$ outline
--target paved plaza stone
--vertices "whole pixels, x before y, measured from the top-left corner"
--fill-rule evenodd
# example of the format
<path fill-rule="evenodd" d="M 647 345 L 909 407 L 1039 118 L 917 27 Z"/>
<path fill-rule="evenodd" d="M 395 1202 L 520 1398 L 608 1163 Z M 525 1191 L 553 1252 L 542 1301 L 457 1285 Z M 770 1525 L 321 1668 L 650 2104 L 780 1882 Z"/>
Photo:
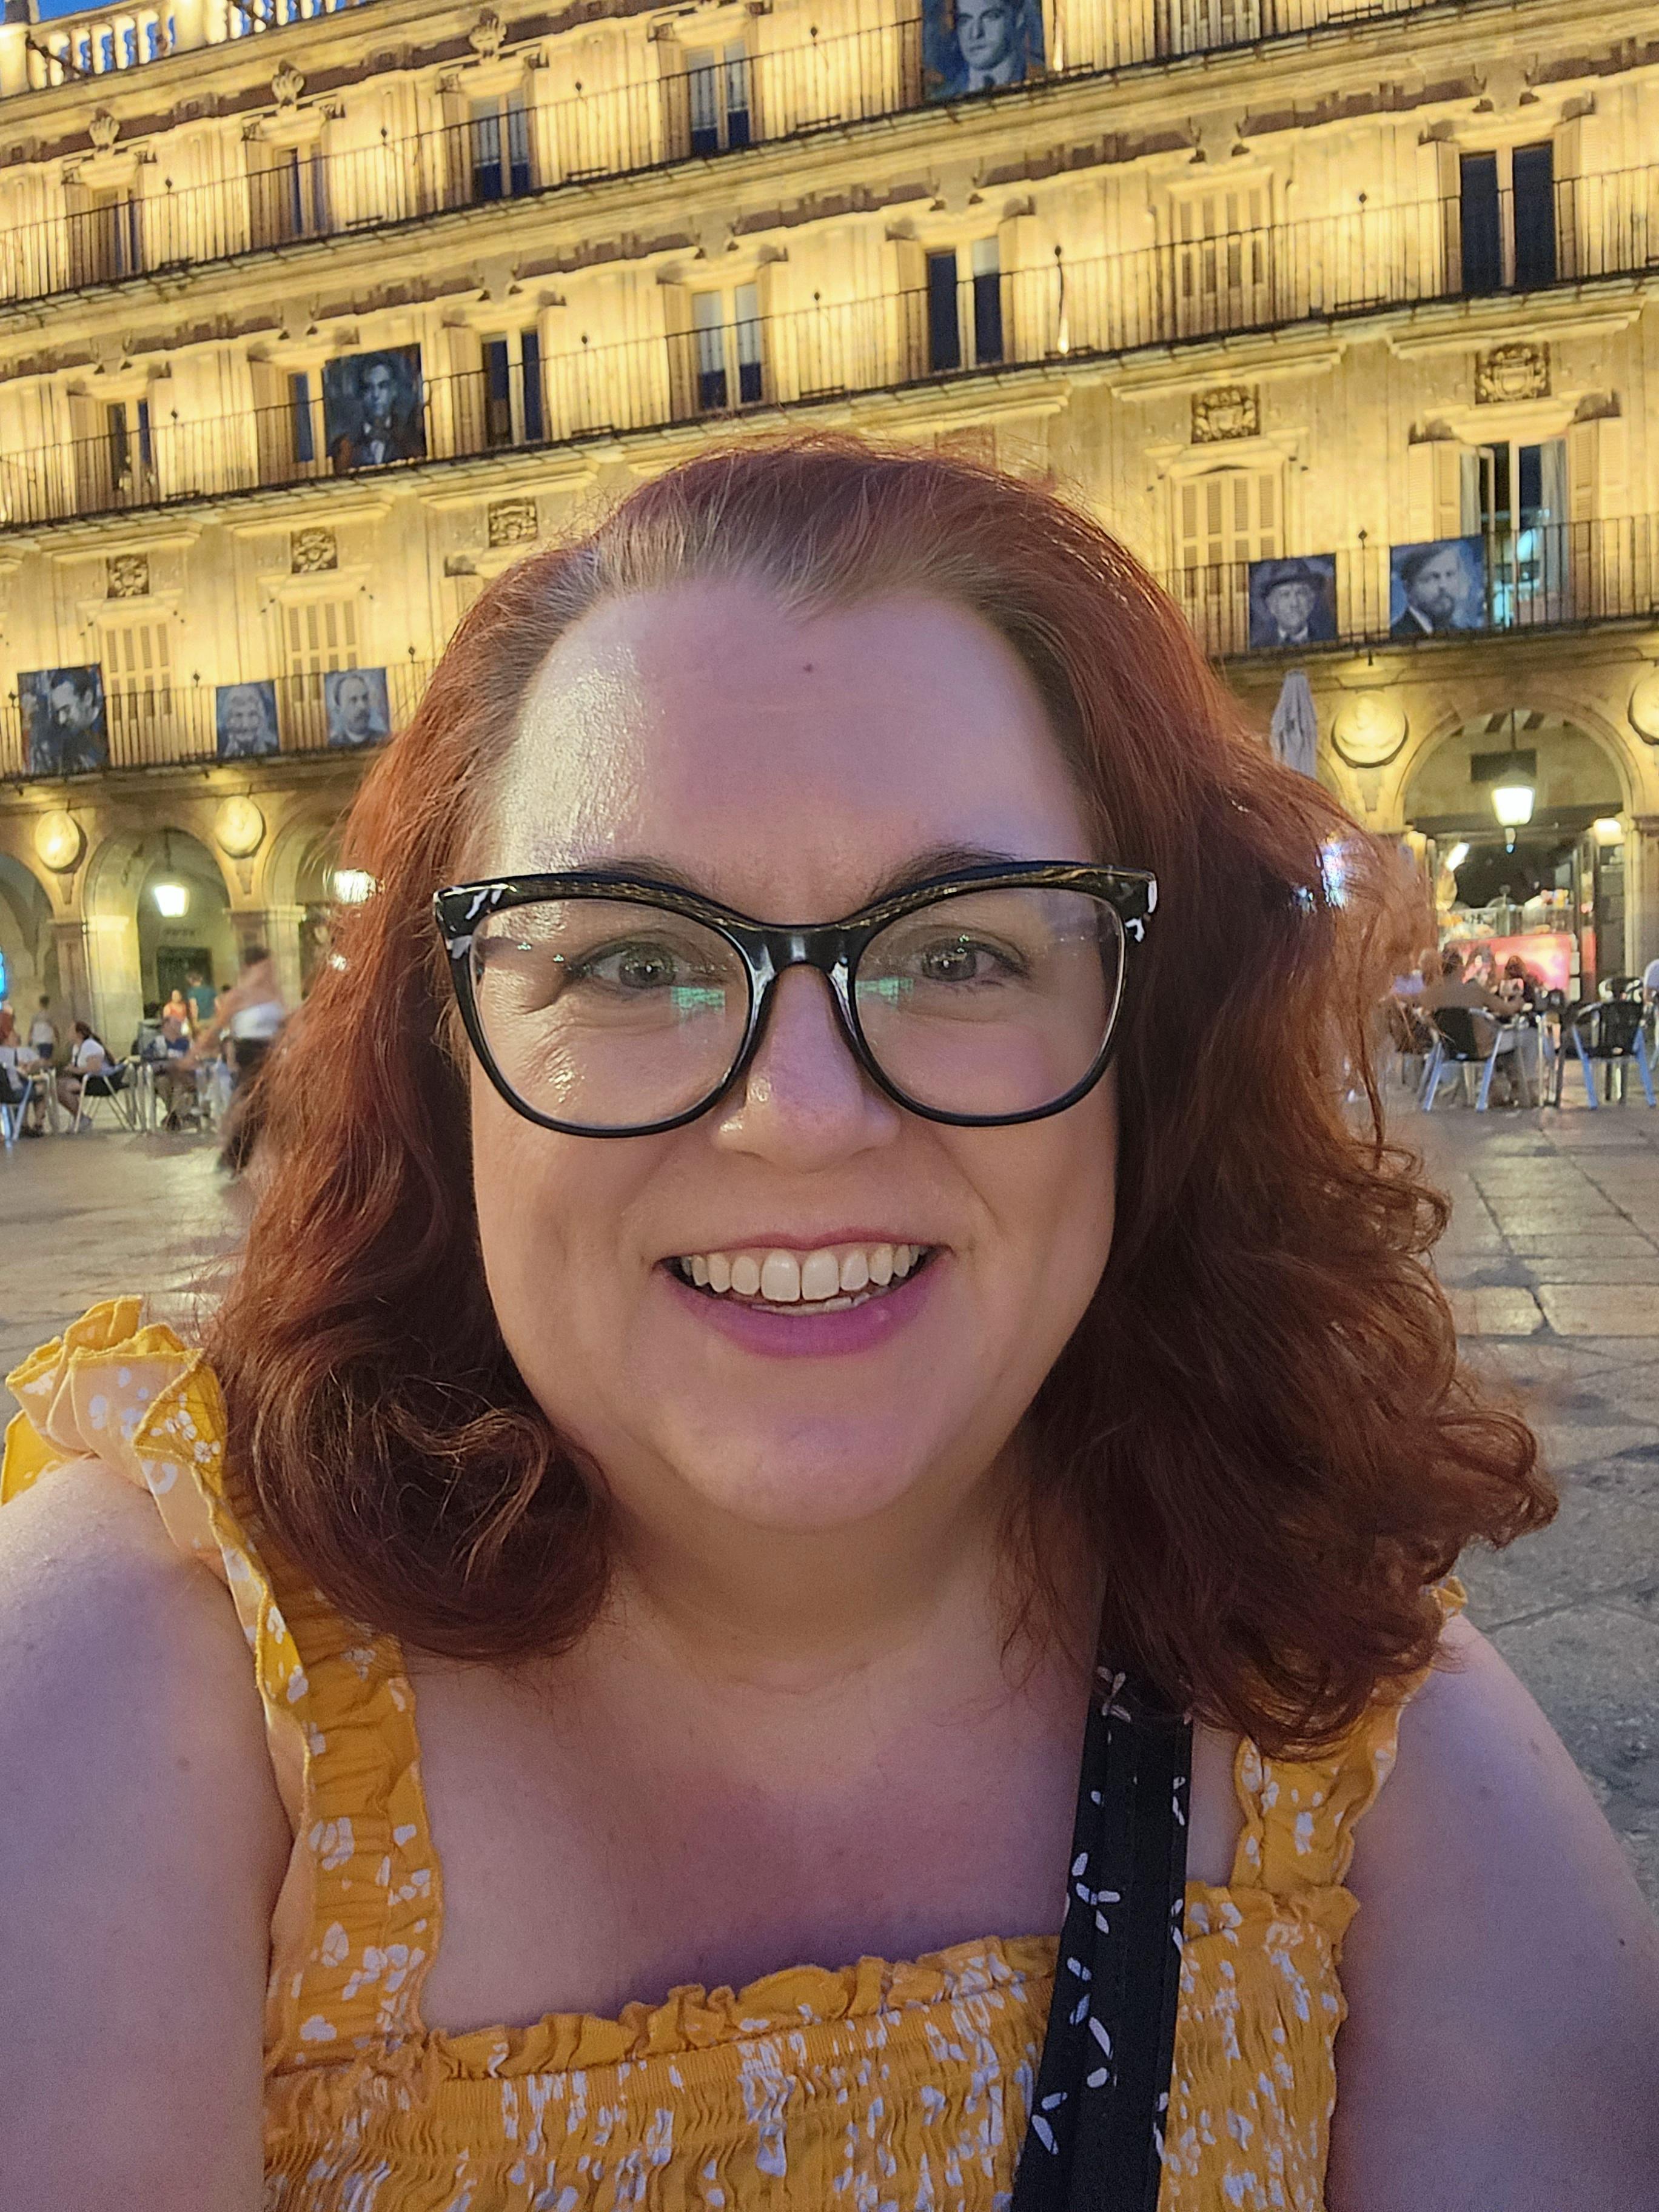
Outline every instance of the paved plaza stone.
<path fill-rule="evenodd" d="M 1472 1361 L 1533 1422 L 1563 1500 L 1554 1525 L 1503 1553 L 1474 1553 L 1462 1563 L 1474 1617 L 1526 1681 L 1569 1744 L 1659 1907 L 1659 1121 L 1634 1087 L 1626 1103 L 1534 1112 L 1397 1109 L 1393 1133 L 1422 1151 L 1431 1176 L 1453 1199 L 1452 1224 L 1436 1256 Z M 215 1170 L 211 1147 L 198 1140 L 104 1131 L 23 1145 L 0 1161 L 0 1200 L 10 1262 L 0 1284 L 0 1355 L 9 1367 L 96 1299 L 125 1289 L 149 1292 L 164 1316 L 184 1316 L 240 1235 L 246 1200 Z"/>

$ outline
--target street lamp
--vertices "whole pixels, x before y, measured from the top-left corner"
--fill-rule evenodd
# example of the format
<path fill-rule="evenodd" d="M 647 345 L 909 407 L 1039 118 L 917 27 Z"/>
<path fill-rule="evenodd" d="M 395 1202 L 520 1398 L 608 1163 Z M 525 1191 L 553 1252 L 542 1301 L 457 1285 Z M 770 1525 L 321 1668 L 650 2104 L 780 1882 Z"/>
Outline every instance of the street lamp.
<path fill-rule="evenodd" d="M 165 920 L 176 920 L 182 918 L 187 912 L 190 902 L 188 888 L 182 883 L 170 880 L 161 880 L 152 885 L 152 896 L 156 909 Z"/>
<path fill-rule="evenodd" d="M 1520 759 L 1516 744 L 1516 709 L 1510 711 L 1510 767 L 1493 785 L 1491 799 L 1498 822 L 1505 832 L 1505 852 L 1513 854 L 1516 845 L 1516 830 L 1531 821 L 1535 800 L 1535 787 Z"/>

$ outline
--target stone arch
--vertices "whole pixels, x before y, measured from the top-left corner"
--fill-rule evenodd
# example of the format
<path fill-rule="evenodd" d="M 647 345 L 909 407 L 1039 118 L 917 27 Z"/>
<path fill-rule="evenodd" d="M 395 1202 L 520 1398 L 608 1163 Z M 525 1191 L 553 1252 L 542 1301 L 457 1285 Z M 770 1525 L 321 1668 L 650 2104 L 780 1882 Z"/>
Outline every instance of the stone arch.
<path fill-rule="evenodd" d="M 51 894 L 29 865 L 12 853 L 0 850 L 0 951 L 4 961 L 4 995 L 13 1002 L 20 1029 L 26 1030 L 39 995 L 57 996 L 58 982 Z"/>
<path fill-rule="evenodd" d="M 1641 774 L 1623 744 L 1586 726 L 1590 716 L 1534 706 L 1443 717 L 1441 726 L 1413 754 L 1401 782 L 1400 800 L 1403 823 L 1430 846 L 1442 927 L 1457 939 L 1508 947 L 1534 962 L 1534 971 L 1576 994 L 1593 988 L 1596 977 L 1624 970 L 1629 933 L 1625 854 Z M 1534 809 L 1529 823 L 1506 835 L 1492 807 L 1493 772 L 1512 749 L 1533 756 Z"/>
<path fill-rule="evenodd" d="M 82 904 L 87 972 L 94 1024 L 112 1050 L 124 1050 L 135 1033 L 145 1003 L 164 994 L 163 984 L 186 956 L 195 954 L 213 969 L 212 980 L 223 983 L 234 976 L 237 962 L 232 890 L 220 859 L 212 846 L 186 827 L 166 821 L 154 824 L 125 825 L 104 839 L 87 864 Z M 182 885 L 188 901 L 183 915 L 165 916 L 155 903 L 155 886 L 166 880 Z"/>
<path fill-rule="evenodd" d="M 1467 815 L 1484 827 L 1492 820 L 1484 799 L 1471 780 L 1468 763 L 1477 755 L 1504 752 L 1511 742 L 1536 756 L 1539 814 L 1630 812 L 1636 799 L 1625 750 L 1583 727 L 1583 718 L 1536 707 L 1480 714 L 1445 717 L 1439 730 L 1414 751 L 1401 780 L 1401 811 L 1407 826 Z"/>

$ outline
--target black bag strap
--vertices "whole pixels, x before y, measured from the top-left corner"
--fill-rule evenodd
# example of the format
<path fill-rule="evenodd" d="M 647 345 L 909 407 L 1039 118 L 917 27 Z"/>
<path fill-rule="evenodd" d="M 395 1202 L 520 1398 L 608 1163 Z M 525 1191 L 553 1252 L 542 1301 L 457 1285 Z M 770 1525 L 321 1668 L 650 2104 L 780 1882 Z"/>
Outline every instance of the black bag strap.
<path fill-rule="evenodd" d="M 1060 1943 L 1055 1985 L 1030 2119 L 1012 2193 L 1012 2212 L 1157 2212 L 1180 1984 L 1191 1748 L 1190 1723 L 1121 1671 L 1098 1668 L 1085 1735 L 1065 1919 Z"/>

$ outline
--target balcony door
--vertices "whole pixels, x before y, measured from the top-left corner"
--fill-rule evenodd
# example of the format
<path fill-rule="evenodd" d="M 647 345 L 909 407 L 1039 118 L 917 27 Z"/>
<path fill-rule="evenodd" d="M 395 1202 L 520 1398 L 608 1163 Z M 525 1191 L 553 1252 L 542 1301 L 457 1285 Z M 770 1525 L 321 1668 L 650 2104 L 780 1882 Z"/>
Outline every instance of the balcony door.
<path fill-rule="evenodd" d="M 1480 296 L 1512 289 L 1523 291 L 1554 284 L 1559 268 L 1553 144 L 1548 140 L 1510 149 L 1462 154 L 1458 160 L 1460 288 L 1465 296 Z"/>
<path fill-rule="evenodd" d="M 1164 328 L 1157 336 L 1179 337 L 1261 327 L 1272 320 L 1273 296 L 1270 185 L 1264 178 L 1206 191 L 1179 191 L 1173 197 L 1169 213 L 1169 242 L 1164 253 Z"/>
<path fill-rule="evenodd" d="M 188 757 L 191 750 L 179 724 L 172 663 L 173 624 L 167 617 L 151 617 L 106 623 L 101 632 L 100 653 L 106 694 L 110 765 L 116 768 L 147 766 Z M 213 750 L 210 732 L 205 750 Z"/>
<path fill-rule="evenodd" d="M 1495 627 L 1523 627 L 1561 619 L 1566 611 L 1569 589 L 1567 453 L 1565 437 L 1534 442 L 1498 441 L 1475 449 L 1480 528 L 1486 551 L 1491 623 Z"/>
<path fill-rule="evenodd" d="M 1283 489 L 1279 470 L 1222 468 L 1182 481 L 1175 487 L 1176 580 L 1182 608 L 1207 653 L 1218 655 L 1241 653 L 1249 646 L 1249 563 L 1279 555 L 1283 545 Z"/>

